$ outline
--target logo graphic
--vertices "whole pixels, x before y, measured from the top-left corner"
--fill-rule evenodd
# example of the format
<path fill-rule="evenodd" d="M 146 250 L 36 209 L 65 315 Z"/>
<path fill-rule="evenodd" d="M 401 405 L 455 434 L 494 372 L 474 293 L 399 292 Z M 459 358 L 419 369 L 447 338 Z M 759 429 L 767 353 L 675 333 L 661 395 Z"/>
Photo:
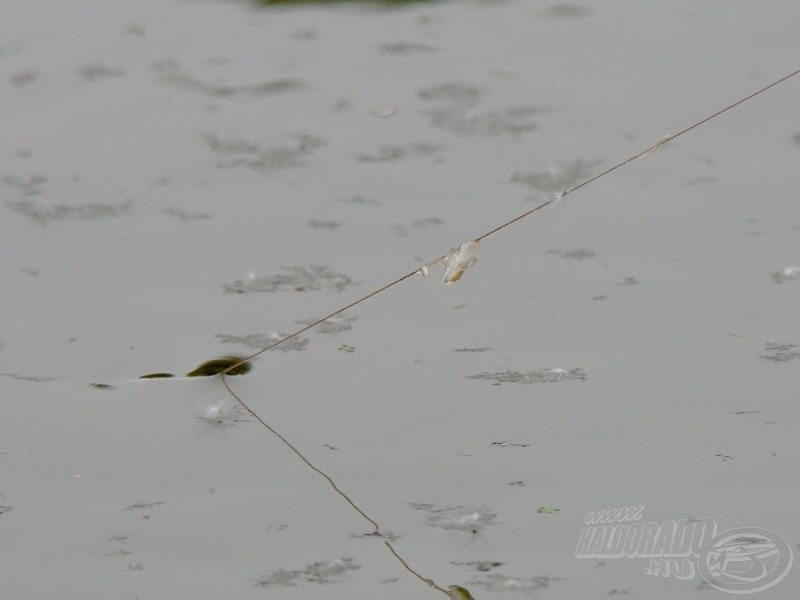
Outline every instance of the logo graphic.
<path fill-rule="evenodd" d="M 645 575 L 671 577 L 687 580 L 694 579 L 697 571 L 714 589 L 736 594 L 758 593 L 777 584 L 788 574 L 793 562 L 792 549 L 783 537 L 768 529 L 749 527 L 731 529 L 717 534 L 717 523 L 711 518 L 648 522 L 642 520 L 643 506 L 631 506 L 617 509 L 590 512 L 587 516 L 575 553 L 577 558 L 649 558 L 649 565 L 644 569 Z"/>
<path fill-rule="evenodd" d="M 700 573 L 709 584 L 720 590 L 740 594 L 759 592 L 772 587 L 784 578 L 792 566 L 793 556 L 791 548 L 784 538 L 769 530 L 760 528 L 738 528 L 725 531 L 714 537 L 698 565 Z"/>

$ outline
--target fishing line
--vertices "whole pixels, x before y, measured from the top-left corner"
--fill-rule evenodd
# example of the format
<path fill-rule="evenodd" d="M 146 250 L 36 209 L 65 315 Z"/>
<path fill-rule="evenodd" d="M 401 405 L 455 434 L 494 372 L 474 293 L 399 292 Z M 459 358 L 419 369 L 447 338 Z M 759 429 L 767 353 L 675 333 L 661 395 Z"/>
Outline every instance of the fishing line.
<path fill-rule="evenodd" d="M 673 135 L 666 135 L 655 144 L 596 175 L 572 187 L 557 194 L 552 198 L 471 240 L 476 243 L 545 208 L 559 201 L 568 195 L 606 176 L 620 168 L 640 158 L 647 156 L 668 143 L 714 119 L 726 112 L 748 101 L 800 73 L 798 69 L 720 110 L 708 116 Z M 259 350 L 229 367 L 222 372 L 223 376 L 245 363 L 278 346 L 292 339 L 351 308 L 356 306 L 415 275 L 421 274 L 422 269 L 441 262 L 446 259 L 448 255 L 444 255 L 421 267 L 403 275 L 368 294 Z"/>
<path fill-rule="evenodd" d="M 345 493 L 341 490 L 330 476 L 310 462 L 301 452 L 246 404 L 229 386 L 227 375 L 245 363 L 317 326 L 322 323 L 416 275 L 426 276 L 430 267 L 441 263 L 447 268 L 444 283 L 453 283 L 459 279 L 465 270 L 475 262 L 475 251 L 480 241 L 506 228 L 559 201 L 568 195 L 639 159 L 649 155 L 667 144 L 793 77 L 800 73 L 798 69 L 744 97 L 674 134 L 665 136 L 655 144 L 570 188 L 556 194 L 552 198 L 490 230 L 433 261 L 398 278 L 244 358 L 220 373 L 224 387 L 231 395 L 252 417 L 300 458 L 306 465 L 325 479 L 333 489 L 358 513 L 373 526 L 375 534 L 380 537 L 387 548 L 405 569 L 427 585 L 455 600 L 468 600 L 472 597 L 465 588 L 453 585 L 446 590 L 413 569 L 397 552 L 390 542 L 383 534 L 378 524 Z"/>

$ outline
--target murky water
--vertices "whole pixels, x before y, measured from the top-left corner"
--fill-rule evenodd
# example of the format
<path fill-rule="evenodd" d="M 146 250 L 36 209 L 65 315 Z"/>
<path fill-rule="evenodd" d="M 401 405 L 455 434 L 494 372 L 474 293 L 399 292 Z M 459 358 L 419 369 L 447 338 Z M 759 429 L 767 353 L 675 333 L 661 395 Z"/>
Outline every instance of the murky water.
<path fill-rule="evenodd" d="M 798 68 L 800 6 L 793 3 L 555 3 L 473 0 L 464 2 L 284 4 L 260 7 L 247 2 L 7 3 L 0 8 L 0 104 L 3 116 L 0 242 L 0 398 L 0 573 L 4 598 L 402 598 L 443 597 L 406 572 L 364 520 L 277 439 L 233 403 L 218 378 L 137 380 L 149 373 L 185 374 L 212 357 L 248 354 L 469 241 L 519 213 Z M 645 575 L 648 558 L 575 558 L 588 512 L 643 504 L 646 522 L 712 517 L 721 531 L 741 527 L 769 528 L 797 549 L 798 377 L 800 358 L 799 85 L 795 78 L 479 244 L 479 260 L 444 287 L 441 266 L 428 279 L 412 278 L 256 360 L 252 372 L 229 383 L 253 410 L 327 473 L 376 521 L 408 564 L 441 586 L 460 585 L 479 598 L 682 598 L 715 592 L 701 579 Z M 797 566 L 760 597 L 794 598 Z"/>

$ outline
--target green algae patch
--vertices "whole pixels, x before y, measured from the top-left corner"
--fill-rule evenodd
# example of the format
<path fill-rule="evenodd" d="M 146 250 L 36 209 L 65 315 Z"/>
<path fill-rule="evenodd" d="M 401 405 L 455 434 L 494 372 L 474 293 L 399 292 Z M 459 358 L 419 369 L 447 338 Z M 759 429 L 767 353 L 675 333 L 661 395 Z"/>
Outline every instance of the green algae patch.
<path fill-rule="evenodd" d="M 187 377 L 205 377 L 219 374 L 236 365 L 238 365 L 233 369 L 225 374 L 229 375 L 243 375 L 249 372 L 253 366 L 248 362 L 242 362 L 245 357 L 232 356 L 228 356 L 211 360 L 203 363 L 192 371 L 187 373 Z"/>
<path fill-rule="evenodd" d="M 465 588 L 461 586 L 455 585 L 450 585 L 448 595 L 454 600 L 475 600 L 469 591 Z"/>
<path fill-rule="evenodd" d="M 170 373 L 151 373 L 153 374 L 149 374 L 141 376 L 140 375 L 140 379 L 149 379 L 170 378 L 174 377 L 176 376 Z"/>
<path fill-rule="evenodd" d="M 561 511 L 560 510 L 560 509 L 552 507 L 540 507 L 537 511 L 538 514 L 554 514 Z"/>

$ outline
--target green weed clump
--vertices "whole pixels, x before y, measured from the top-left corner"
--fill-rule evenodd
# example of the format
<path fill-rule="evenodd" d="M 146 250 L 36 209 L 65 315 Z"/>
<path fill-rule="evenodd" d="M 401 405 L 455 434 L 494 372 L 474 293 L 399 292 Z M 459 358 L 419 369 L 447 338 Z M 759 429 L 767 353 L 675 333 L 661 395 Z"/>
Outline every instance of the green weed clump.
<path fill-rule="evenodd" d="M 246 358 L 237 356 L 228 356 L 207 361 L 203 363 L 186 375 L 188 377 L 204 377 L 216 375 L 225 372 L 226 375 L 243 375 L 249 372 L 253 366 L 248 362 L 243 362 Z"/>

